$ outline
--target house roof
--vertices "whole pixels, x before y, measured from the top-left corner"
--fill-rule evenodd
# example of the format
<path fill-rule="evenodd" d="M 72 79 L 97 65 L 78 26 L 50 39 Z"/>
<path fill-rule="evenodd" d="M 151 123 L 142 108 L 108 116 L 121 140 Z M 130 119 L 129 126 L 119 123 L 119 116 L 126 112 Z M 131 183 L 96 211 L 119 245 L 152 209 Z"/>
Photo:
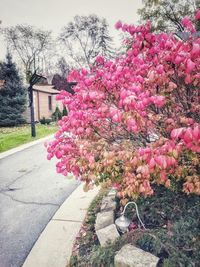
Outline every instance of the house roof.
<path fill-rule="evenodd" d="M 58 94 L 61 92 L 58 90 L 54 89 L 54 86 L 50 85 L 34 85 L 33 88 L 34 91 L 42 92 L 45 93 L 54 94 Z"/>

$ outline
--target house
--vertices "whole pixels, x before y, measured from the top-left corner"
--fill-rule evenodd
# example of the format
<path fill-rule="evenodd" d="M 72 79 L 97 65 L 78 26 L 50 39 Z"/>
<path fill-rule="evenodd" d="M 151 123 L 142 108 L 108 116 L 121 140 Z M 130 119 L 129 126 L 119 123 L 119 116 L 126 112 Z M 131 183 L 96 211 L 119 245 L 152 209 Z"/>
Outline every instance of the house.
<path fill-rule="evenodd" d="M 46 84 L 37 84 L 33 86 L 33 95 L 34 111 L 34 115 L 35 121 L 40 121 L 44 116 L 46 119 L 51 118 L 52 113 L 54 112 L 57 106 L 58 106 L 61 111 L 63 110 L 63 106 L 61 101 L 56 101 L 56 96 L 61 91 L 54 89 L 54 86 Z M 27 106 L 27 108 L 24 114 L 27 122 L 30 122 L 30 110 Z"/>
<path fill-rule="evenodd" d="M 33 92 L 34 114 L 34 120 L 39 122 L 44 116 L 47 119 L 51 118 L 52 114 L 55 110 L 57 105 L 62 113 L 63 108 L 63 105 L 61 101 L 56 101 L 56 95 L 60 93 L 61 90 L 65 90 L 72 94 L 73 96 L 74 92 L 73 87 L 78 83 L 74 82 L 68 82 L 63 78 L 58 75 L 57 79 L 53 78 L 51 82 L 52 84 L 47 83 L 50 82 L 47 78 L 43 77 L 37 84 L 33 85 Z M 27 122 L 30 123 L 30 109 L 27 105 L 26 112 L 25 110 L 24 115 L 25 117 Z"/>
<path fill-rule="evenodd" d="M 5 80 L 1 80 L 0 78 L 0 89 L 3 88 L 4 84 L 5 84 Z"/>

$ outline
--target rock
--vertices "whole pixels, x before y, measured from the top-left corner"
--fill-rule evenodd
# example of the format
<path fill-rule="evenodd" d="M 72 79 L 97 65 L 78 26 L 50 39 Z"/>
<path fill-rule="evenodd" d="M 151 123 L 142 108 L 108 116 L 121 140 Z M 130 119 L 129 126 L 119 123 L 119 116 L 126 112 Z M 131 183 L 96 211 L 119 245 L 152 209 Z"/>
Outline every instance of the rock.
<path fill-rule="evenodd" d="M 110 196 L 114 201 L 117 193 L 117 191 L 113 188 L 111 188 L 109 192 L 108 193 L 109 198 Z"/>
<path fill-rule="evenodd" d="M 129 244 L 128 244 L 124 246 L 123 246 L 119 252 L 116 255 L 114 259 L 114 266 L 117 267 L 156 267 L 158 263 L 159 259 L 159 258 L 155 256 L 148 252 L 143 251 L 143 250 L 133 246 Z"/>
<path fill-rule="evenodd" d="M 99 212 L 97 215 L 96 221 L 95 228 L 96 231 L 105 227 L 109 225 L 114 223 L 114 211 L 112 210 L 109 211 Z"/>
<path fill-rule="evenodd" d="M 115 224 L 112 224 L 106 227 L 96 231 L 97 236 L 99 240 L 101 246 L 105 246 L 109 243 L 113 243 L 119 236 L 119 234 L 116 228 Z"/>
<path fill-rule="evenodd" d="M 116 202 L 114 201 L 112 196 L 106 196 L 108 197 L 104 197 L 102 201 L 101 207 L 101 211 L 115 210 L 116 208 Z"/>

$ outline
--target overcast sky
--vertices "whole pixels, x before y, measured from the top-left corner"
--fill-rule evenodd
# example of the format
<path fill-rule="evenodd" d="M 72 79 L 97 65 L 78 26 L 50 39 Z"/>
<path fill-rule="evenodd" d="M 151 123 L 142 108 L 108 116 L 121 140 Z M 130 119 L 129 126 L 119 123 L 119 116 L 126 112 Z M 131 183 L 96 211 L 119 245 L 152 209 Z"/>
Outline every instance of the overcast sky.
<path fill-rule="evenodd" d="M 72 20 L 75 15 L 84 15 L 95 14 L 101 17 L 106 18 L 110 26 L 111 33 L 114 37 L 116 30 L 114 29 L 114 25 L 116 21 L 121 20 L 127 23 L 136 23 L 138 19 L 137 13 L 137 9 L 141 7 L 142 3 L 142 0 L 0 0 L 0 19 L 2 22 L 2 27 L 11 26 L 18 24 L 28 24 L 36 26 L 46 30 L 52 30 L 54 36 L 57 36 L 60 32 L 63 26 Z M 0 59 L 4 58 L 5 52 L 5 45 L 1 38 L 0 43 Z"/>

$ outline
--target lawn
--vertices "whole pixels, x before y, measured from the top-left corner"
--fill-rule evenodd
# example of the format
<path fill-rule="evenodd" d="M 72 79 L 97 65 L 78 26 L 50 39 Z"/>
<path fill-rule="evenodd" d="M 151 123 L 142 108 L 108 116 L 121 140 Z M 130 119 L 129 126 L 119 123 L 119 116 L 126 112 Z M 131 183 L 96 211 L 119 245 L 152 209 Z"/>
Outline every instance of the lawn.
<path fill-rule="evenodd" d="M 3 152 L 16 147 L 23 144 L 36 140 L 49 135 L 55 133 L 58 127 L 54 124 L 49 125 L 45 125 L 37 124 L 36 127 L 36 136 L 35 138 L 31 137 L 31 126 L 29 125 L 25 125 L 17 127 L 1 127 L 0 130 L 0 152 Z"/>

